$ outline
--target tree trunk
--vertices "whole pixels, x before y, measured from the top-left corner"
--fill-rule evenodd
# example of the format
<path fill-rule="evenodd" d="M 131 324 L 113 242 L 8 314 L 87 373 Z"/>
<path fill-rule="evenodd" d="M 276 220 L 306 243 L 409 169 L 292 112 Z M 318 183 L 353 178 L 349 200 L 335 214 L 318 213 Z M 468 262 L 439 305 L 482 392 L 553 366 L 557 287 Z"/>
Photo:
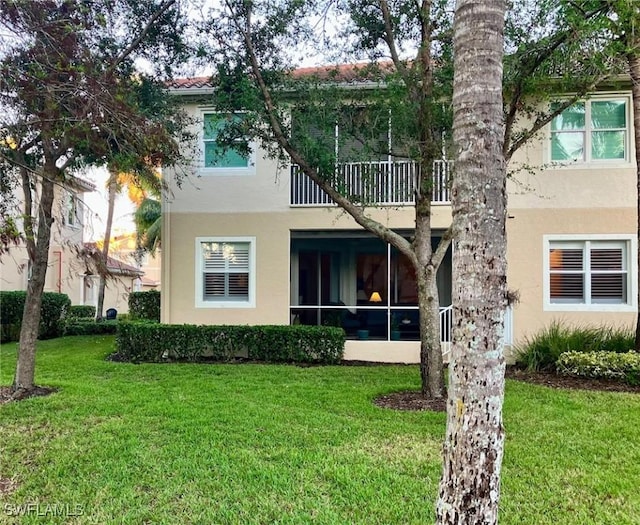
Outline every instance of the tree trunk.
<path fill-rule="evenodd" d="M 506 237 L 505 230 L 506 204 L 505 169 L 503 152 L 502 59 L 505 4 L 503 0 L 457 0 L 454 27 L 454 142 L 458 148 L 452 194 L 456 249 L 453 261 L 454 291 L 454 338 L 449 369 L 447 428 L 444 446 L 443 472 L 436 509 L 438 524 L 467 525 L 497 523 L 504 438 L 502 407 L 504 392 L 504 367 L 503 346 L 506 299 Z"/>
<path fill-rule="evenodd" d="M 418 288 L 421 348 L 420 361 L 421 387 L 422 394 L 428 398 L 442 398 L 445 394 L 444 373 L 442 353 L 440 338 L 440 325 L 439 300 L 436 277 L 437 270 L 416 271 Z"/>
<path fill-rule="evenodd" d="M 34 388 L 35 370 L 36 344 L 39 331 L 41 312 L 42 296 L 44 288 L 48 263 L 51 232 L 51 226 L 53 222 L 52 211 L 54 196 L 54 181 L 55 173 L 45 173 L 41 183 L 41 194 L 38 209 L 38 219 L 37 238 L 29 251 L 29 258 L 31 266 L 31 277 L 28 284 L 20 334 L 19 348 L 13 389 L 15 395 Z"/>
<path fill-rule="evenodd" d="M 101 321 L 103 317 L 105 291 L 108 267 L 107 265 L 114 210 L 118 184 L 117 177 L 117 173 L 111 171 L 108 183 L 108 211 L 101 260 L 99 265 L 100 277 L 96 311 L 96 321 Z"/>
<path fill-rule="evenodd" d="M 638 251 L 636 255 L 638 260 L 638 275 L 634 276 L 640 283 L 640 56 L 635 53 L 629 53 L 628 58 L 629 70 L 632 82 L 633 115 L 636 164 L 637 204 L 637 223 Z M 638 313 L 636 326 L 635 345 L 635 350 L 640 352 L 640 287 L 638 287 Z"/>

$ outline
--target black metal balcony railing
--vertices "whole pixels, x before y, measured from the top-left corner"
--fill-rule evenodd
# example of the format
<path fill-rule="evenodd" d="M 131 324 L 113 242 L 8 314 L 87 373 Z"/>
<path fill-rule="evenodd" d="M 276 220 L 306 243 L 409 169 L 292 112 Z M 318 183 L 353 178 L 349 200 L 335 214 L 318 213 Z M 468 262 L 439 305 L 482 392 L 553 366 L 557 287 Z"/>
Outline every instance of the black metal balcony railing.
<path fill-rule="evenodd" d="M 335 186 L 343 194 L 358 202 L 374 205 L 409 205 L 414 203 L 419 170 L 419 165 L 414 161 L 368 162 L 342 163 L 337 166 Z M 291 165 L 291 206 L 329 206 L 334 205 L 333 201 L 310 179 L 303 173 L 297 165 Z M 438 160 L 433 165 L 432 203 L 449 203 L 452 161 Z"/>

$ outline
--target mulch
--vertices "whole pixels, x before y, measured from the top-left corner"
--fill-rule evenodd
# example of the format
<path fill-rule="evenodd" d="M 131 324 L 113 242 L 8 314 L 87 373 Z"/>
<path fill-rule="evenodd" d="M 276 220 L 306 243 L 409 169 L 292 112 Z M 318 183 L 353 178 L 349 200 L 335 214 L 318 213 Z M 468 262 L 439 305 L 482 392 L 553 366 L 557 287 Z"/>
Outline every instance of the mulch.
<path fill-rule="evenodd" d="M 533 372 L 512 367 L 507 367 L 505 378 L 558 389 L 615 392 L 626 392 L 640 394 L 640 385 L 630 385 L 613 380 L 584 378 L 560 375 L 553 372 Z M 379 396 L 373 400 L 375 405 L 386 408 L 403 411 L 423 411 L 446 412 L 446 398 L 438 399 L 428 399 L 422 396 L 420 392 L 414 391 L 404 391 Z"/>
<path fill-rule="evenodd" d="M 598 391 L 640 393 L 640 385 L 630 385 L 619 381 L 604 379 L 596 379 L 567 376 L 548 371 L 532 372 L 514 367 L 508 367 L 506 373 L 506 378 L 517 380 L 559 389 L 572 389 Z"/>
<path fill-rule="evenodd" d="M 420 392 L 412 391 L 402 391 L 379 396 L 373 400 L 374 404 L 380 407 L 404 411 L 421 411 L 446 412 L 446 397 L 433 399 L 425 398 Z"/>
<path fill-rule="evenodd" d="M 32 397 L 45 396 L 50 395 L 58 390 L 54 388 L 42 387 L 37 386 L 29 390 L 25 390 L 14 393 L 12 387 L 8 386 L 0 386 L 0 405 L 13 401 L 18 401 Z"/>

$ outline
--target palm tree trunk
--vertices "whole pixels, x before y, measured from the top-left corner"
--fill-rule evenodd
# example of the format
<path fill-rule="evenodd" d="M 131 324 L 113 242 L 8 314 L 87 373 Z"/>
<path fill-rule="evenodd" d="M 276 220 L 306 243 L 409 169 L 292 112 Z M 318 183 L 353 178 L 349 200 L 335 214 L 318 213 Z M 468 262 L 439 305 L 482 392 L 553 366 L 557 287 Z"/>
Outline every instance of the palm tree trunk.
<path fill-rule="evenodd" d="M 103 317 L 105 288 L 108 271 L 107 264 L 115 204 L 118 183 L 117 178 L 117 173 L 110 171 L 108 183 L 108 208 L 106 225 L 100 264 L 99 265 L 100 277 L 96 311 L 96 321 L 101 321 Z"/>
<path fill-rule="evenodd" d="M 438 525 L 497 525 L 504 438 L 502 419 L 505 367 L 503 354 L 504 316 L 506 305 L 506 174 L 503 150 L 504 130 L 502 96 L 502 69 L 505 2 L 501 0 L 457 0 L 454 27 L 454 45 L 453 136 L 458 149 L 452 195 L 453 221 L 456 232 L 456 246 L 453 268 L 454 337 L 449 368 L 447 427 L 444 446 L 443 471 L 436 509 Z"/>

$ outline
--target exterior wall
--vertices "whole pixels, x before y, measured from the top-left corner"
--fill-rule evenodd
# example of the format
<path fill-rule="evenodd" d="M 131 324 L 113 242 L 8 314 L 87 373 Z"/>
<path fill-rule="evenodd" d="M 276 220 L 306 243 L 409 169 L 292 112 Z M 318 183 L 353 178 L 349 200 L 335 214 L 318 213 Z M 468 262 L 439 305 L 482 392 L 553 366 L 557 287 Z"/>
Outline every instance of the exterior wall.
<path fill-rule="evenodd" d="M 163 285 L 162 320 L 169 323 L 289 324 L 290 288 L 290 232 L 297 230 L 351 230 L 360 228 L 353 220 L 337 208 L 290 208 L 289 203 L 290 193 L 290 173 L 257 153 L 254 166 L 244 172 L 212 172 L 195 167 L 196 176 L 184 181 L 180 188 L 172 183 L 172 173 L 166 173 L 165 177 L 172 187 L 172 197 L 164 205 L 162 281 Z M 514 306 L 514 343 L 546 326 L 555 319 L 577 324 L 631 325 L 635 318 L 637 281 L 634 263 L 635 241 L 629 241 L 630 269 L 635 283 L 628 292 L 632 303 L 625 308 L 595 308 L 591 311 L 551 311 L 544 302 L 545 258 L 544 239 L 546 235 L 626 235 L 630 239 L 636 232 L 636 181 L 633 144 L 629 139 L 626 160 L 554 167 L 549 166 L 549 137 L 542 133 L 516 155 L 510 166 L 508 237 L 508 286 L 520 294 L 520 302 Z M 253 308 L 197 308 L 195 299 L 196 237 L 255 237 L 256 259 L 256 300 Z M 348 359 L 375 360 L 393 362 L 419 362 L 419 346 L 416 341 L 347 341 L 346 355 Z M 371 216 L 393 228 L 414 228 L 413 208 L 382 207 L 370 210 Z M 451 222 L 451 208 L 447 205 L 435 205 L 433 209 L 433 229 L 445 229 Z M 190 106 L 193 115 L 201 114 L 196 106 Z M 543 166 L 536 171 L 522 166 Z"/>
<path fill-rule="evenodd" d="M 520 294 L 520 302 L 514 306 L 514 339 L 516 344 L 526 336 L 530 336 L 555 320 L 577 325 L 606 325 L 630 327 L 635 320 L 637 311 L 636 297 L 637 275 L 635 264 L 636 242 L 629 243 L 631 278 L 634 284 L 629 291 L 631 302 L 627 307 L 617 308 L 608 305 L 588 311 L 571 310 L 553 311 L 544 305 L 545 258 L 549 256 L 544 251 L 544 235 L 595 236 L 627 235 L 634 238 L 636 234 L 636 172 L 633 130 L 629 129 L 626 160 L 583 163 L 570 163 L 555 167 L 550 165 L 550 142 L 548 131 L 541 133 L 516 155 L 510 166 L 511 176 L 508 186 L 509 206 L 507 226 L 508 238 L 508 287 Z M 525 165 L 543 167 L 535 170 L 521 168 Z M 626 119 L 632 128 L 632 119 L 630 113 Z"/>
<path fill-rule="evenodd" d="M 520 297 L 519 303 L 514 306 L 514 340 L 516 344 L 526 336 L 530 336 L 555 320 L 577 325 L 600 325 L 631 326 L 636 317 L 635 311 L 613 311 L 604 309 L 591 311 L 556 311 L 544 310 L 544 262 L 546 255 L 543 244 L 544 236 L 555 234 L 596 235 L 626 234 L 635 236 L 634 228 L 636 217 L 635 209 L 628 206 L 623 208 L 516 209 L 510 208 L 507 225 L 508 233 L 508 285 L 510 290 L 517 291 Z M 632 288 L 629 293 L 638 312 L 635 303 L 636 291 Z M 635 244 L 631 243 L 631 261 L 635 256 Z M 632 267 L 631 268 L 633 282 L 638 280 Z"/>

